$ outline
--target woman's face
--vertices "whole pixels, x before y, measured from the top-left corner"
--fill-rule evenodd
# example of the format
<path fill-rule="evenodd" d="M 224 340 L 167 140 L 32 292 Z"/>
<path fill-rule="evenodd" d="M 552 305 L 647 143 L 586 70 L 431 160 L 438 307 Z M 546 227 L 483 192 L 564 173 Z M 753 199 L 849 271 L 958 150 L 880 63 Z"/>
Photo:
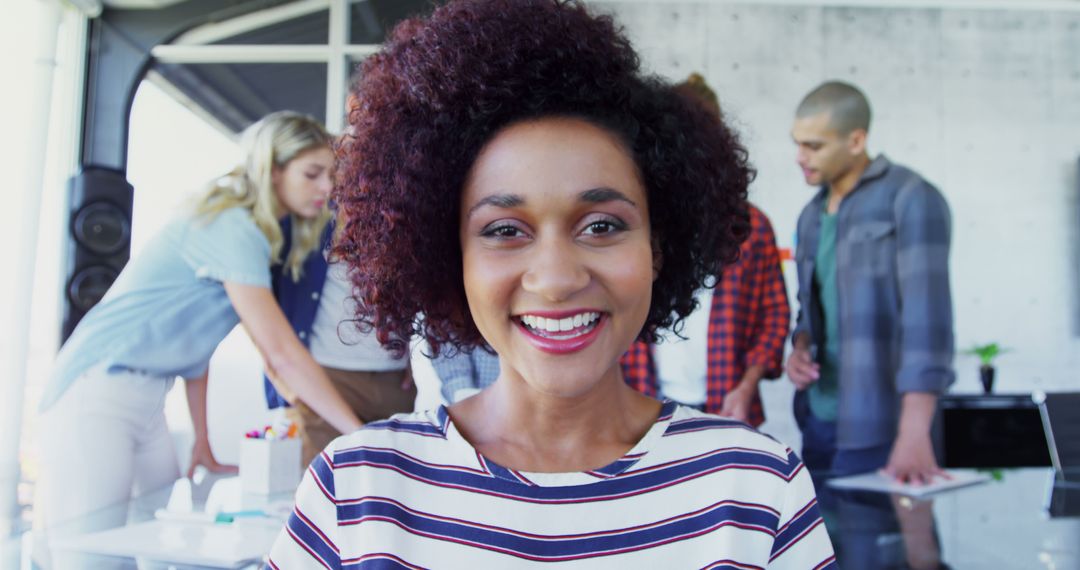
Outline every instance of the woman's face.
<path fill-rule="evenodd" d="M 640 331 L 649 311 L 654 270 L 646 192 L 633 159 L 615 135 L 584 120 L 572 118 L 548 118 L 511 125 L 498 133 L 480 152 L 463 187 L 460 229 L 465 290 L 472 315 L 482 335 L 500 355 L 503 373 L 521 377 L 530 387 L 548 394 L 569 397 L 586 393 L 605 379 L 619 381 L 618 360 Z"/>
<path fill-rule="evenodd" d="M 280 204 L 287 211 L 282 213 L 291 213 L 303 218 L 315 218 L 323 212 L 332 186 L 331 174 L 334 161 L 333 152 L 325 146 L 301 152 L 282 167 L 275 167 L 271 176 L 275 192 Z"/>

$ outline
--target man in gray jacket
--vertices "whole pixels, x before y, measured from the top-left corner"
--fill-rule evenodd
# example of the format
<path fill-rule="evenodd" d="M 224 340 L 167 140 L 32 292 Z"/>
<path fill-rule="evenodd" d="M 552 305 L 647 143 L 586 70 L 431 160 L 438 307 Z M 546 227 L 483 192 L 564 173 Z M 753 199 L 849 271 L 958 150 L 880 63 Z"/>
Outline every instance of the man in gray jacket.
<path fill-rule="evenodd" d="M 914 172 L 880 155 L 872 159 L 865 148 L 871 112 L 865 96 L 853 85 L 829 81 L 811 91 L 799 105 L 791 134 L 798 148 L 798 162 L 807 183 L 821 188 L 799 216 L 797 254 L 800 313 L 793 336 L 794 349 L 787 362 L 788 377 L 796 384 L 795 415 L 803 434 L 803 458 L 812 473 L 843 475 L 881 468 L 903 482 L 924 483 L 940 473 L 931 442 L 931 426 L 938 398 L 953 381 L 953 320 L 948 265 L 951 225 L 949 207 L 939 191 Z"/>

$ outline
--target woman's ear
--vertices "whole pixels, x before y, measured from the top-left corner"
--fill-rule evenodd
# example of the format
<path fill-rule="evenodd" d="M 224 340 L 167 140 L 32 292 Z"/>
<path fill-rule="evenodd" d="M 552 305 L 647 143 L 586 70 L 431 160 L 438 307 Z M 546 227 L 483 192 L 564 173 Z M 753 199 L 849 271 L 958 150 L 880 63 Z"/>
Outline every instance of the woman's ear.
<path fill-rule="evenodd" d="M 653 281 L 655 282 L 658 278 L 663 264 L 663 255 L 660 246 L 658 237 L 653 236 L 651 240 L 652 252 Z"/>
<path fill-rule="evenodd" d="M 271 183 L 276 193 L 282 174 L 283 168 L 275 164 L 271 168 Z"/>

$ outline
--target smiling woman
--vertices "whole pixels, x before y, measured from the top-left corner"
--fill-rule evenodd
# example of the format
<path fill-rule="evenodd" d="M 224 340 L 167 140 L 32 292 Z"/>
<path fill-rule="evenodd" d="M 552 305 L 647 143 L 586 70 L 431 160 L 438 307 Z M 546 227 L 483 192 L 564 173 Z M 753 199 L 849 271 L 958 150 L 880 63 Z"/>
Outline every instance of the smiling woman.
<path fill-rule="evenodd" d="M 465 0 L 438 8 L 429 19 L 402 23 L 382 52 L 365 62 L 355 95 L 362 103 L 351 115 L 352 137 L 338 150 L 341 175 L 335 194 L 345 221 L 336 252 L 352 266 L 361 309 L 356 319 L 375 328 L 384 344 L 402 351 L 409 335 L 422 335 L 436 352 L 490 345 L 500 356 L 500 375 L 493 386 L 450 407 L 391 418 L 334 441 L 312 464 L 298 492 L 296 509 L 270 555 L 274 568 L 327 567 L 368 562 L 396 567 L 508 568 L 535 562 L 581 564 L 591 567 L 828 567 L 833 558 L 807 473 L 792 451 L 742 424 L 641 395 L 623 382 L 618 359 L 635 339 L 654 339 L 658 329 L 675 325 L 694 308 L 694 292 L 733 258 L 749 229 L 745 190 L 752 175 L 744 150 L 730 129 L 656 80 L 639 75 L 637 56 L 610 18 L 593 16 L 577 3 L 548 0 Z"/>

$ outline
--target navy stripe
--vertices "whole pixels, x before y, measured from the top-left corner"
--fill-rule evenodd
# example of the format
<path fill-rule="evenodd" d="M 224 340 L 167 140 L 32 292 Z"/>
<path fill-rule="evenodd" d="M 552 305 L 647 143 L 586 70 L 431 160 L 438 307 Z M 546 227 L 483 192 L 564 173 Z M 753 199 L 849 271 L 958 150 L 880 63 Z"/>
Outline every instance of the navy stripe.
<path fill-rule="evenodd" d="M 343 570 L 415 570 L 420 567 L 412 565 L 408 563 L 396 556 L 386 553 L 378 553 L 364 556 L 364 560 L 350 561 L 342 566 Z"/>
<path fill-rule="evenodd" d="M 298 544 L 324 566 L 333 570 L 341 567 L 339 555 L 324 541 L 322 537 L 298 517 L 296 510 L 290 516 L 286 526 L 290 534 Z"/>
<path fill-rule="evenodd" d="M 741 421 L 711 417 L 699 417 L 686 420 L 670 423 L 665 432 L 665 436 L 667 436 L 689 431 L 699 431 L 705 429 L 728 429 L 732 428 L 743 429 L 749 431 L 755 431 L 750 427 Z"/>
<path fill-rule="evenodd" d="M 687 539 L 730 525 L 771 535 L 778 522 L 776 516 L 765 510 L 737 504 L 722 503 L 687 516 L 643 528 L 641 526 L 580 535 L 550 536 L 528 535 L 488 525 L 471 524 L 466 521 L 438 517 L 403 507 L 395 501 L 370 499 L 343 507 L 339 521 L 342 526 L 377 521 L 392 523 L 412 533 L 436 539 L 468 544 L 509 554 L 530 560 L 563 560 L 594 557 L 644 549 L 659 544 Z"/>
<path fill-rule="evenodd" d="M 435 425 L 429 422 L 421 421 L 405 421 L 397 419 L 390 419 L 377 421 L 366 424 L 360 429 L 364 430 L 384 430 L 411 433 L 424 436 L 434 437 L 446 439 L 446 422 L 448 418 L 445 414 L 445 408 L 440 408 L 439 413 L 441 425 Z"/>
<path fill-rule="evenodd" d="M 324 451 L 315 457 L 309 468 L 313 475 L 317 480 L 317 484 L 325 491 L 332 502 L 336 496 L 336 491 L 334 477 L 333 467 L 329 465 Z"/>
<path fill-rule="evenodd" d="M 392 452 L 378 449 L 358 448 L 336 454 L 335 469 L 366 466 L 394 470 L 404 475 L 436 485 L 462 488 L 467 491 L 504 496 L 511 499 L 532 502 L 584 502 L 609 500 L 629 495 L 644 493 L 664 488 L 676 482 L 699 477 L 727 468 L 762 470 L 786 481 L 790 479 L 788 462 L 764 453 L 739 449 L 721 450 L 690 461 L 677 463 L 659 469 L 628 473 L 620 477 L 585 484 L 559 487 L 528 486 L 508 473 L 493 479 L 489 476 L 430 466 Z M 490 461 L 486 465 L 493 473 L 502 469 Z"/>
<path fill-rule="evenodd" d="M 821 521 L 820 515 L 816 499 L 812 499 L 784 528 L 779 531 L 774 541 L 770 559 L 776 557 L 796 542 L 813 526 Z"/>
<path fill-rule="evenodd" d="M 640 461 L 643 456 L 639 454 L 635 456 L 627 458 L 622 458 L 613 462 L 608 465 L 592 471 L 590 472 L 609 477 L 613 477 L 622 474 Z"/>
<path fill-rule="evenodd" d="M 485 458 L 484 463 L 485 466 L 492 476 L 501 480 L 519 484 L 524 482 L 515 476 L 510 470 Z"/>
<path fill-rule="evenodd" d="M 764 568 L 760 566 L 749 564 L 745 564 L 730 560 L 719 560 L 705 567 L 704 570 L 764 570 Z"/>

